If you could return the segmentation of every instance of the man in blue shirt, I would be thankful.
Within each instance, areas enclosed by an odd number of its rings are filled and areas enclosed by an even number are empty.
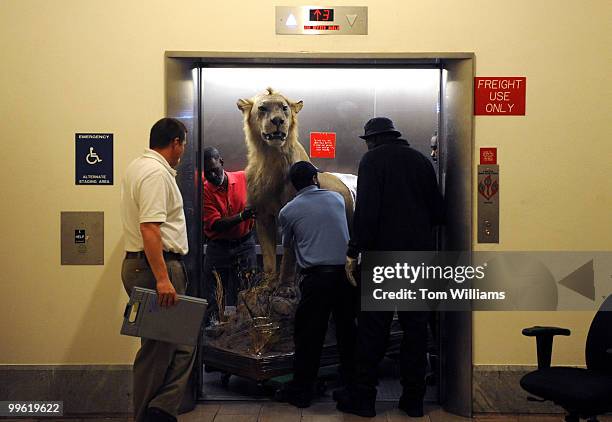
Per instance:
[[[349,382],[347,378],[354,373],[354,352],[356,341],[356,307],[358,291],[346,280],[344,269],[346,246],[349,240],[349,234],[343,197],[338,193],[320,188],[317,174],[319,170],[309,162],[301,161],[292,165],[289,174],[291,181],[297,192],[296,196],[281,209],[279,216],[284,248],[294,251],[302,278],[300,284],[301,298],[296,311],[294,335],[295,348],[293,380],[286,392],[288,401],[299,408],[308,407],[312,398],[313,386],[317,376],[321,353],[331,313],[334,317],[340,360],[340,372],[344,382]]]

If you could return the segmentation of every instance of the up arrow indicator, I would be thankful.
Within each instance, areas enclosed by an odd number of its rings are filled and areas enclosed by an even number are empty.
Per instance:
[[[347,20],[350,26],[352,27],[354,24],[356,20],[357,16],[356,14],[352,14],[350,15],[346,15]]]
[[[294,27],[297,26],[297,21],[294,15],[292,14],[290,14],[286,21],[286,26],[290,27]]]

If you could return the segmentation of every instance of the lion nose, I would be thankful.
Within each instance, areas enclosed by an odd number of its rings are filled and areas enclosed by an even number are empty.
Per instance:
[[[283,124],[285,120],[280,117],[275,117],[271,120],[274,125],[279,126]]]

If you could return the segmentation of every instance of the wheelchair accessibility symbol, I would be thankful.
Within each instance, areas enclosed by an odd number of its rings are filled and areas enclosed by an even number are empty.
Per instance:
[[[103,161],[102,160],[95,151],[93,147],[89,147],[89,152],[86,157],[86,160],[88,164],[93,165]]]

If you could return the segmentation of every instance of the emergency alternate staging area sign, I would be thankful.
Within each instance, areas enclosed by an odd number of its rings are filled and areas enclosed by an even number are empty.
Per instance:
[[[526,91],[526,77],[474,77],[474,115],[525,115]]]
[[[113,134],[97,133],[75,133],[75,161],[75,185],[113,185]]]

